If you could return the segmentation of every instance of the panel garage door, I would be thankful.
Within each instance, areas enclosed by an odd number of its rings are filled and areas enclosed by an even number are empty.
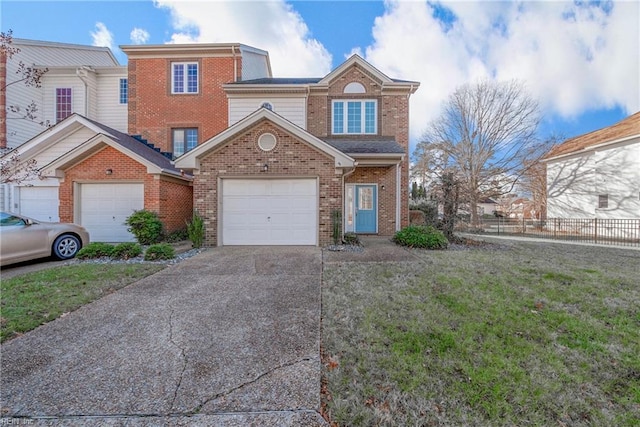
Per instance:
[[[223,179],[222,184],[222,245],[317,245],[318,217],[317,184],[316,179],[283,179],[263,180]]]
[[[124,242],[135,241],[135,237],[128,231],[124,221],[136,210],[144,209],[144,185],[140,183],[92,183],[90,184],[80,184],[79,198],[80,210],[80,219],[79,223],[89,230],[91,242]]]
[[[55,222],[59,222],[59,187],[49,186],[42,187],[35,186],[31,187],[19,187],[19,198],[20,214],[42,221]]]

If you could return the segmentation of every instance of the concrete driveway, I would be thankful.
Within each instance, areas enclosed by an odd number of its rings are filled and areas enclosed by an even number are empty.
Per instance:
[[[326,425],[320,414],[320,290],[322,267],[322,249],[310,247],[227,247],[212,249],[171,267],[2,345],[0,392],[3,422],[37,425],[132,425],[311,426]]]

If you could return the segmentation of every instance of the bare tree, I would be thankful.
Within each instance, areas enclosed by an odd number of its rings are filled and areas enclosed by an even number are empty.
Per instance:
[[[431,161],[433,172],[441,176],[445,171],[449,173],[453,170],[459,186],[460,203],[468,203],[472,224],[478,224],[478,202],[485,197],[495,197],[509,193],[526,169],[542,154],[537,136],[537,130],[540,119],[538,104],[526,91],[523,83],[517,81],[499,82],[487,80],[461,86],[445,102],[442,115],[428,126],[419,145],[422,152],[435,156]]]
[[[21,60],[16,71],[17,78],[11,81],[3,78],[0,82],[0,99],[4,100],[2,106],[4,110],[0,116],[0,128],[5,129],[7,118],[28,120],[38,123],[43,126],[49,126],[49,121],[45,120],[38,121],[37,113],[38,109],[34,100],[26,106],[12,105],[4,105],[7,99],[6,95],[8,87],[15,84],[23,84],[27,86],[41,87],[41,78],[48,70],[25,65]],[[6,148],[6,136],[2,135],[4,140],[0,147],[0,184],[13,183],[17,184],[34,179],[43,179],[35,158],[27,161],[21,161],[19,151]],[[13,40],[12,29],[5,33],[0,31],[0,62],[6,64],[15,54],[19,53],[20,49],[12,45]],[[13,117],[8,117],[8,113],[13,113]]]

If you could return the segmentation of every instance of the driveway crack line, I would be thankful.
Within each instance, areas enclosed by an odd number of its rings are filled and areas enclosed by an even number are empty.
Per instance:
[[[169,317],[169,342],[174,346],[180,350],[180,354],[182,359],[182,367],[173,395],[171,403],[169,409],[170,411],[174,409],[174,406],[177,399],[179,390],[181,386],[188,363],[188,360],[185,348],[179,345],[173,338],[173,317],[175,311],[171,305],[172,298],[169,301],[170,312]]]
[[[195,414],[199,413],[206,404],[214,400],[227,395],[245,387],[255,383],[261,379],[281,369],[293,366],[299,363],[310,361],[320,361],[315,357],[304,357],[293,361],[285,362],[273,368],[258,375],[252,379],[229,389],[223,392],[218,393],[208,398],[200,404],[192,411],[189,413]]]

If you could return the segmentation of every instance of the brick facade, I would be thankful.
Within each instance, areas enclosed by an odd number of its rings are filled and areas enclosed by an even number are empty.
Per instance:
[[[133,182],[140,182],[144,184],[144,208],[157,213],[165,227],[165,231],[170,232],[185,228],[185,220],[191,220],[192,212],[193,190],[187,181],[183,182],[167,177],[147,173],[146,167],[112,147],[108,147],[65,170],[65,178],[60,182],[59,195],[60,202],[59,213],[61,222],[78,222],[79,218],[74,218],[74,183],[98,182],[102,183]],[[106,169],[112,169],[113,173],[109,175],[105,174]]]
[[[227,97],[222,88],[223,84],[234,81],[235,73],[239,73],[240,61],[237,57],[210,57],[150,58],[129,58],[128,66],[129,80],[129,108],[128,125],[130,134],[139,134],[164,152],[173,152],[171,128],[198,128],[198,142],[201,143],[228,127],[228,116]],[[199,82],[198,94],[171,94],[171,66],[172,62],[198,62]]]
[[[200,169],[195,177],[194,186],[194,208],[204,218],[206,226],[206,245],[213,246],[218,245],[218,205],[219,199],[218,178],[243,177],[250,177],[268,179],[294,177],[319,178],[319,244],[330,244],[332,231],[331,214],[334,210],[342,208],[342,175],[336,172],[333,158],[319,151],[300,139],[268,121],[262,121],[249,128],[200,160]],[[278,142],[272,151],[264,152],[257,145],[258,136],[266,132],[274,134]],[[269,164],[268,172],[261,172],[264,164]]]
[[[396,169],[394,165],[390,167],[358,167],[354,172],[345,179],[345,184],[377,184],[378,208],[378,235],[390,236],[394,234],[396,230]]]

